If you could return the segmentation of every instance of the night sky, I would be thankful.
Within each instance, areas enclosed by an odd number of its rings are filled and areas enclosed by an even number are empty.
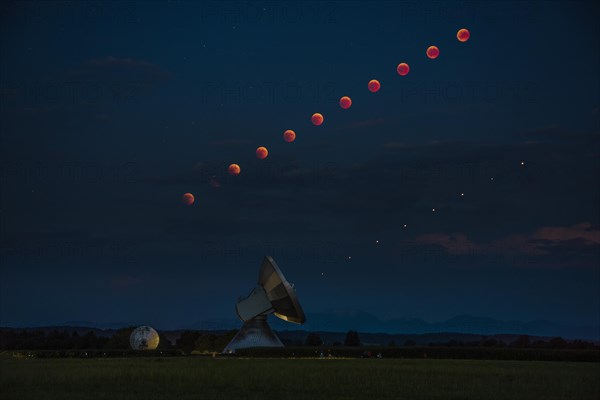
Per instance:
[[[191,327],[206,319],[235,319],[235,300],[253,289],[263,255],[272,255],[297,290],[306,314],[359,309],[382,318],[416,318],[438,321],[465,314],[508,320],[547,320],[579,326],[600,324],[600,239],[599,8],[590,3],[462,2],[335,2],[283,3],[267,1],[222,3],[162,2],[8,2],[1,4],[1,192],[0,326],[33,326],[78,321],[151,325],[163,329]],[[439,58],[430,61],[424,52],[432,43],[441,49]],[[469,28],[472,37],[464,44],[455,38],[459,28]],[[316,128],[309,120],[315,111],[324,114],[325,124]],[[270,157],[259,161],[254,153],[257,146],[267,146]],[[344,95],[352,97],[352,108],[342,111],[337,102]],[[297,132],[296,142],[286,143],[281,137],[286,128]],[[400,62],[410,63],[410,73],[402,78],[395,71]],[[193,206],[182,205],[181,196],[188,191],[197,197]],[[378,94],[366,90],[370,79],[382,82]],[[226,174],[230,162],[242,166],[238,177]]]

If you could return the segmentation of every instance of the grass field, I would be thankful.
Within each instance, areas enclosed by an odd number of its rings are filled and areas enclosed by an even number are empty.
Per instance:
[[[511,399],[600,399],[600,363],[579,363],[519,361],[370,359],[215,359],[198,357],[94,359],[17,359],[3,356],[0,360],[0,399],[108,399],[146,400],[157,399],[278,399],[428,399]]]

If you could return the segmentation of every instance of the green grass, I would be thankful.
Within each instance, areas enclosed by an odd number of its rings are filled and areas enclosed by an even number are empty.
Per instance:
[[[369,359],[257,359],[181,357],[170,358],[26,359],[2,357],[0,361],[0,399],[108,399],[112,400],[159,399],[278,399],[428,399],[511,399],[600,399],[600,363],[583,363],[520,361]]]

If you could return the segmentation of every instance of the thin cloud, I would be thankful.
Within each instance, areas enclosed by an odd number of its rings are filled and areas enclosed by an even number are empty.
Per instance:
[[[460,233],[454,233],[449,235],[443,234],[427,234],[418,236],[415,240],[418,244],[437,245],[444,247],[449,254],[457,255],[464,254],[468,254],[478,250],[482,247],[468,239],[467,235]]]
[[[421,235],[415,238],[415,243],[419,245],[437,245],[443,247],[448,254],[459,255],[478,253],[484,254],[515,253],[537,256],[543,256],[550,255],[555,249],[572,245],[588,247],[597,247],[600,243],[600,230],[594,228],[590,222],[583,222],[572,226],[556,227],[541,227],[531,234],[514,234],[484,243],[477,243],[471,240],[463,233],[442,234],[438,233]]]
[[[600,230],[593,228],[591,222],[585,222],[566,227],[544,227],[537,230],[533,235],[535,239],[552,242],[564,242],[574,240],[581,240],[588,245],[600,244]]]

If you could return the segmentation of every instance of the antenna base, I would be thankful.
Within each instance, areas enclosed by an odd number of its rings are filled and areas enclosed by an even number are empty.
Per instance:
[[[255,347],[284,347],[284,345],[270,327],[267,321],[267,315],[260,315],[245,322],[234,338],[229,343],[225,348],[222,353],[235,353],[237,349]]]

